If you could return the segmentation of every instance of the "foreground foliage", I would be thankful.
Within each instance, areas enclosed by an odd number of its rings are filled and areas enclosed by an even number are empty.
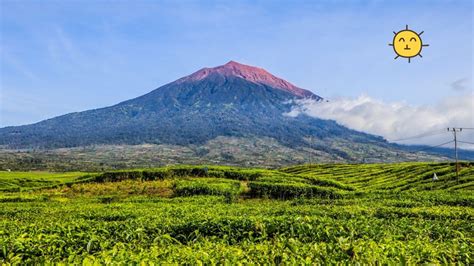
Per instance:
[[[219,264],[223,263],[304,264],[345,262],[352,263],[399,263],[420,264],[424,263],[445,264],[451,263],[472,264],[474,251],[474,197],[472,189],[471,165],[465,165],[461,181],[452,179],[448,164],[398,164],[394,165],[320,165],[292,167],[280,170],[242,169],[227,167],[185,166],[91,174],[83,174],[60,184],[39,189],[4,190],[0,195],[0,260],[3,264],[50,263],[138,263],[151,264],[156,263]],[[439,175],[441,182],[431,182],[431,173],[422,172],[420,168],[433,168]],[[16,179],[10,173],[8,179],[13,183]]]

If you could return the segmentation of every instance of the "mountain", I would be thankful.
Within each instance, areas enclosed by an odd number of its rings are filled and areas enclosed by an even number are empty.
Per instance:
[[[333,121],[318,119],[303,115],[292,117],[286,115],[294,106],[294,100],[309,98],[320,102],[321,97],[273,75],[263,69],[231,61],[224,65],[212,68],[204,68],[192,74],[158,88],[142,96],[108,107],[81,112],[72,113],[24,126],[6,127],[0,129],[0,146],[4,149],[49,149],[83,147],[94,145],[141,145],[145,144],[193,147],[205,146],[219,137],[239,139],[244,142],[251,139],[274,141],[289,149],[288,153],[311,150],[315,158],[332,158],[348,161],[360,161],[369,158],[409,158],[400,155],[400,149],[395,148],[380,137],[352,130],[342,126]],[[224,143],[210,149],[221,149],[228,144]]]

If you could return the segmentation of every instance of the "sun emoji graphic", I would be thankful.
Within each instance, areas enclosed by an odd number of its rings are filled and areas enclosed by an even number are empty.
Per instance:
[[[423,47],[430,45],[426,44],[423,44],[422,40],[420,37],[424,32],[416,33],[415,31],[408,29],[408,25],[406,25],[406,28],[398,32],[393,32],[394,34],[393,42],[389,45],[393,47],[394,50],[397,55],[394,59],[401,57],[408,58],[408,61],[410,64],[411,58],[418,56],[422,57],[421,52]]]

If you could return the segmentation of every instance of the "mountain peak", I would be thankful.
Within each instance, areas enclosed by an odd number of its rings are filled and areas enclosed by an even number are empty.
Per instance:
[[[233,66],[231,65],[238,66],[246,66],[242,64],[232,60],[230,61],[223,66]]]
[[[215,74],[227,77],[236,77],[244,79],[251,82],[267,86],[285,91],[299,97],[310,98],[320,98],[308,90],[305,90],[298,87],[283,79],[277,77],[262,68],[242,64],[232,60],[223,65],[211,68],[204,68],[190,75],[180,79],[176,82],[182,83],[183,82],[190,82],[202,80],[213,74]]]

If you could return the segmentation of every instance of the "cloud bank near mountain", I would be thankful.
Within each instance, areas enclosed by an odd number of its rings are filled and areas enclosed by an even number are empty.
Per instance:
[[[303,114],[324,119],[332,119],[345,126],[361,131],[382,136],[391,141],[403,144],[416,144],[437,145],[453,139],[452,133],[447,132],[446,127],[467,127],[474,128],[474,93],[465,95],[446,98],[433,105],[414,106],[404,102],[384,102],[365,95],[354,98],[340,98],[324,102],[320,102],[312,100],[297,100],[294,110],[284,115],[293,116]],[[459,134],[459,139],[469,142],[474,142],[474,130],[466,130]],[[462,143],[461,147],[474,150],[474,145]],[[410,138],[414,136],[418,138]]]

